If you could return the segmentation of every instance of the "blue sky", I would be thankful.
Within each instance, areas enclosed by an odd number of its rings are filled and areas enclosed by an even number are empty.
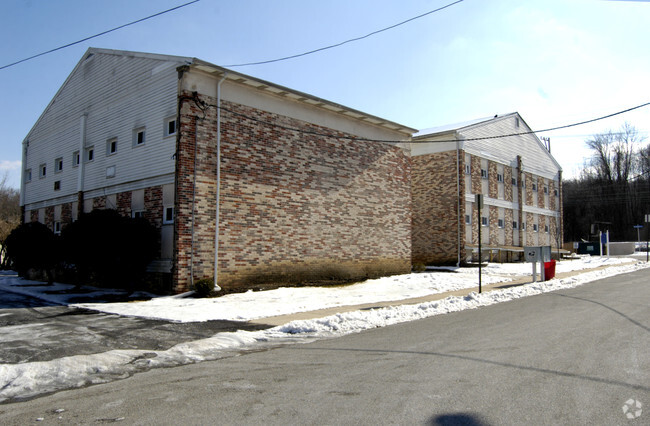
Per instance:
[[[650,1],[564,0],[466,0],[444,10],[366,39],[295,60],[233,69],[419,129],[518,111],[533,129],[542,129],[594,118],[650,101]],[[0,71],[0,122],[4,131],[0,141],[0,173],[8,169],[11,186],[19,187],[21,142],[88,47],[128,50],[197,57],[222,66],[288,56],[358,37],[445,5],[453,0],[339,0],[319,1],[297,0],[203,0],[184,8]],[[54,48],[181,4],[189,0],[3,0],[0,21],[0,66]],[[551,138],[552,153],[563,167],[565,178],[576,174],[588,153],[583,141],[594,133],[619,129],[626,120],[648,138],[650,128],[650,106],[636,111],[588,125],[542,134]]]

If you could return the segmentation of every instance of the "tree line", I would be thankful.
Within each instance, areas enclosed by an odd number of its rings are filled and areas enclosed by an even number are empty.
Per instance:
[[[0,179],[0,267],[6,266],[5,246],[4,243],[11,231],[20,224],[19,190],[18,190],[7,185],[8,174],[6,171]]]
[[[610,230],[610,241],[636,241],[638,233],[634,225],[645,225],[640,233],[642,241],[646,239],[648,224],[643,223],[645,215],[650,213],[650,147],[634,126],[626,122],[618,132],[610,131],[592,136],[586,142],[591,154],[578,178],[563,181],[564,241],[594,240],[599,230]]]

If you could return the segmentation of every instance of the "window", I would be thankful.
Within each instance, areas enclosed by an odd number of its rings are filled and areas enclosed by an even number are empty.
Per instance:
[[[61,222],[59,221],[55,221],[53,225],[53,230],[54,234],[58,234],[57,235],[61,234]]]
[[[471,174],[471,168],[470,164],[466,164],[465,167],[465,173],[467,174]]]
[[[513,230],[517,230],[518,228],[518,223],[517,221],[513,221],[512,224]]]
[[[543,188],[543,192],[544,194],[548,194],[549,192],[548,186],[544,186]]]
[[[59,180],[60,181],[55,181],[54,184],[54,190],[57,191],[61,189],[61,181]]]
[[[115,177],[116,173],[116,166],[114,165],[106,168],[106,178],[111,178]]]
[[[538,184],[534,183],[532,185],[532,191],[536,192],[537,190],[537,185]]]
[[[170,224],[174,222],[174,207],[164,207],[163,224]]]
[[[497,181],[500,182],[504,182],[504,179],[502,174],[497,174]]]
[[[80,162],[80,155],[79,151],[75,151],[74,153],[73,151],[72,162],[72,166],[75,167],[79,166]]]
[[[32,171],[31,169],[27,169],[26,171],[25,169],[25,182],[31,182],[32,178]]]
[[[549,233],[549,226],[547,225],[545,225],[544,230],[545,233]]]
[[[513,186],[517,186],[517,179],[514,177],[512,177],[511,180]]]
[[[487,217],[483,216],[481,219],[481,222],[482,226],[489,226],[489,221]]]
[[[108,156],[113,155],[117,153],[117,138],[112,138],[107,141],[106,155]]]
[[[538,232],[538,226],[537,224],[533,224],[533,230],[534,232]]]
[[[144,215],[145,211],[143,210],[135,210],[133,211],[132,212],[132,218],[144,218]]]
[[[521,224],[521,230],[525,230],[526,228],[526,224],[525,222]]]
[[[61,158],[57,158],[55,161],[55,173],[60,173],[63,169],[63,159]]]
[[[503,228],[505,227],[504,223],[504,219],[498,219],[498,226],[499,228]]]
[[[559,194],[559,193],[558,189],[554,189],[554,196],[558,196]]]
[[[488,179],[488,171],[485,169],[481,169],[481,177],[484,179]]]
[[[88,162],[92,162],[94,159],[94,147],[91,147],[86,149],[86,161]]]
[[[471,216],[469,215],[465,215],[465,224],[471,224]]]
[[[43,178],[46,177],[47,169],[47,168],[46,164],[41,164],[39,167],[39,178]]]
[[[136,129],[133,132],[133,146],[137,146],[145,144],[146,136],[146,132],[144,127]]]
[[[165,136],[172,136],[176,134],[177,128],[177,124],[175,116],[174,118],[169,118],[165,120],[165,124],[164,133]]]

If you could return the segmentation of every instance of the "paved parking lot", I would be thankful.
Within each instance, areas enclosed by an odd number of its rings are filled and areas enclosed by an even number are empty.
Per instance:
[[[64,306],[55,306],[37,299],[12,293],[2,292],[0,298],[0,363],[17,363],[39,361],[47,361],[71,355],[83,355],[105,352],[114,349],[165,350],[179,343],[210,337],[217,333],[226,331],[263,329],[268,326],[229,321],[211,321],[196,323],[180,323],[118,316]]]

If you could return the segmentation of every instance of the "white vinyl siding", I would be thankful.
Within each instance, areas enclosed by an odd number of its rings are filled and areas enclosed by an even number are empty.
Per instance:
[[[525,170],[549,178],[554,178],[557,174],[558,168],[540,141],[532,134],[527,134],[514,137],[496,138],[470,141],[464,142],[464,150],[473,155],[481,155],[481,153],[489,153],[491,160],[513,166],[516,155],[513,155],[513,144],[516,144],[516,154],[521,155]],[[471,139],[497,135],[518,133],[528,129],[520,120],[520,128],[516,127],[517,116],[506,116],[491,122],[475,124],[459,131],[463,138]]]
[[[124,185],[144,179],[173,174],[175,165],[173,157],[175,150],[175,138],[164,138],[164,128],[161,124],[167,118],[174,116],[177,104],[177,67],[184,62],[156,58],[152,55],[134,56],[116,55],[99,51],[90,60],[81,61],[28,135],[29,148],[24,168],[38,170],[39,164],[47,164],[52,167],[54,159],[61,157],[65,159],[62,172],[56,176],[62,181],[62,189],[55,195],[73,197],[77,192],[79,171],[78,167],[68,167],[70,157],[74,166],[74,153],[79,151],[81,134],[81,116],[86,114],[86,141],[83,153],[84,169],[84,192],[99,191],[107,185]],[[46,201],[54,197],[52,180],[32,180],[24,195],[24,205]],[[123,149],[121,145],[113,155],[107,156],[102,152],[109,138],[115,138],[119,141],[131,141],[133,129],[146,126],[146,144],[135,149]],[[106,176],[107,167],[118,164],[116,176],[107,181]],[[87,147],[95,147],[93,162],[87,163]]]

